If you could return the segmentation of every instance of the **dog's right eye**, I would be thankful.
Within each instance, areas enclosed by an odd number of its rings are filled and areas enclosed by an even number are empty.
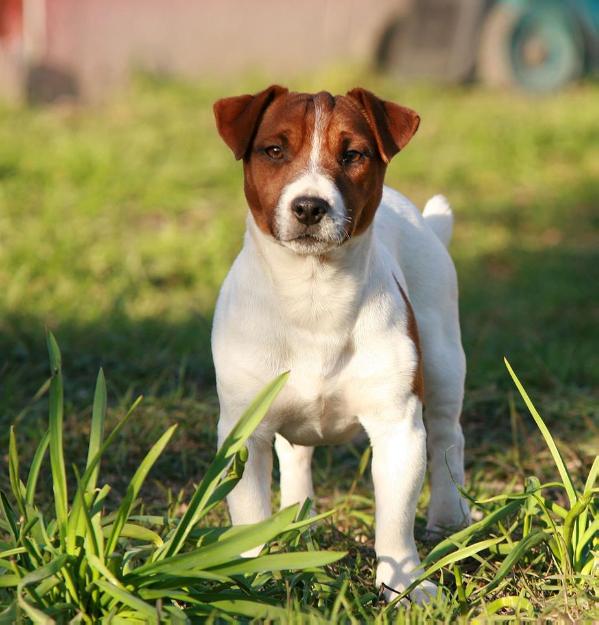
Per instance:
[[[283,156],[283,151],[281,147],[276,145],[265,147],[264,151],[267,156],[273,160],[280,160]]]

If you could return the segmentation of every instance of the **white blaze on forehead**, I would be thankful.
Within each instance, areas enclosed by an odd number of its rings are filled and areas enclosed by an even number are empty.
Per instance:
[[[275,216],[279,238],[283,241],[291,239],[295,236],[298,224],[291,210],[291,205],[294,199],[304,196],[321,198],[329,204],[330,209],[319,223],[316,235],[324,240],[339,243],[343,241],[346,236],[344,226],[348,220],[344,199],[333,179],[321,167],[321,162],[327,123],[330,116],[325,108],[318,98],[314,98],[314,123],[310,140],[310,152],[308,161],[304,170],[292,181],[283,188],[278,203]]]
[[[323,137],[325,128],[326,118],[323,108],[316,98],[313,100],[314,106],[314,123],[311,141],[311,148],[308,166],[308,171],[313,172],[318,171],[322,149]]]

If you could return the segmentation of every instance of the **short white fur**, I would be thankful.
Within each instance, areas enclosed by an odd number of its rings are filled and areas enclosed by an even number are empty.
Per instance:
[[[329,251],[326,262],[313,255],[300,254],[260,231],[249,214],[243,248],[223,284],[215,312],[212,343],[220,405],[219,442],[224,438],[251,400],[266,383],[285,370],[292,370],[287,384],[248,443],[249,456],[243,477],[228,499],[233,524],[255,523],[270,515],[272,448],[274,437],[281,467],[282,505],[289,505],[313,496],[310,463],[313,445],[343,443],[365,429],[373,448],[373,475],[376,503],[377,583],[387,585],[386,596],[391,599],[414,579],[419,561],[413,535],[416,504],[424,476],[427,450],[430,461],[431,491],[427,527],[431,533],[468,523],[468,509],[455,486],[464,483],[463,438],[459,422],[462,402],[465,367],[458,316],[456,275],[452,260],[437,234],[440,223],[430,224],[404,196],[386,187],[373,224],[362,234]],[[426,412],[423,419],[421,402],[412,390],[419,355],[408,333],[408,312],[395,279],[409,296],[418,322],[424,367]],[[335,195],[331,186],[310,182],[312,171],[284,191],[281,202],[308,188]],[[420,602],[436,589],[427,583],[414,590],[411,597]]]

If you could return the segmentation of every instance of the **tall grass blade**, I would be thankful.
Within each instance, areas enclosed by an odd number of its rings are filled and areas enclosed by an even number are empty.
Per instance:
[[[522,611],[531,617],[534,613],[534,607],[524,596],[507,596],[505,597],[501,597],[485,605],[485,613],[489,616],[495,615],[501,610],[506,608],[514,610],[517,619]],[[512,617],[507,617],[511,620],[512,620]]]
[[[52,333],[48,330],[47,341],[52,377],[50,386],[49,411],[50,458],[55,507],[60,537],[63,542],[66,538],[68,509],[67,504],[67,484],[63,448],[63,412],[64,408],[63,395],[63,387],[60,350]]]
[[[578,541],[575,556],[575,560],[577,565],[576,570],[582,571],[587,562],[582,560],[583,554],[587,548],[587,544],[590,555],[591,561],[593,561],[594,557],[591,552],[591,541],[594,539],[599,541],[599,518],[595,518],[585,530]]]
[[[422,565],[426,566],[461,546],[466,541],[506,518],[514,514],[526,503],[526,499],[517,499],[510,502],[478,521],[446,538],[435,546],[423,560]]]
[[[25,490],[19,478],[19,462],[14,427],[11,425],[9,433],[9,452],[8,457],[9,463],[9,480],[13,494],[15,498],[19,512],[22,517],[26,517],[25,500]]]
[[[284,509],[263,522],[237,528],[236,532],[229,537],[202,547],[193,551],[169,557],[157,562],[145,564],[135,569],[127,579],[160,572],[178,575],[189,569],[210,569],[224,564],[230,560],[251,549],[270,540],[285,530],[295,517],[298,505]]]
[[[135,500],[148,473],[170,440],[178,425],[175,424],[168,429],[152,447],[139,466],[130,482],[125,496],[118,510],[110,536],[107,541],[105,547],[105,553],[107,557],[115,548],[119,538],[122,529],[132,510]]]
[[[347,552],[321,551],[312,551],[308,552],[295,552],[289,553],[271,554],[253,558],[244,558],[239,561],[210,569],[210,571],[229,576],[251,574],[256,573],[320,567],[330,564],[339,560],[345,556]]]
[[[26,503],[31,506],[34,504],[35,492],[42,463],[49,444],[50,438],[49,431],[46,431],[39,444],[35,452],[30,468],[27,481],[25,499],[26,497]]]
[[[119,602],[132,608],[142,616],[144,621],[153,624],[158,624],[158,617],[156,608],[150,605],[124,589],[116,586],[105,580],[99,579],[94,583],[100,588]]]
[[[83,501],[87,491],[90,478],[105,451],[116,437],[122,430],[143,398],[140,395],[131,406],[123,419],[115,426],[99,449],[89,461],[85,470],[79,481],[68,521],[67,532],[69,543],[69,548],[73,550],[76,543],[76,538],[79,532]]]
[[[584,492],[585,494],[592,493],[596,483],[599,476],[599,455],[595,457],[595,458],[587,479],[585,483]]]
[[[520,560],[525,555],[535,547],[540,544],[549,540],[550,535],[542,531],[537,531],[531,533],[525,538],[521,540],[504,560],[492,581],[477,592],[483,596],[494,590]]]
[[[4,611],[0,612],[0,625],[15,625],[17,622],[17,603],[15,599]]]
[[[585,564],[581,561],[587,540],[583,540],[587,531],[589,508],[585,508],[580,515],[578,523],[578,532],[575,549],[574,562],[576,570],[582,570],[579,568]],[[594,493],[593,491],[599,475],[599,454],[595,459],[586,480],[583,492],[584,497],[589,497],[592,503]]]
[[[402,600],[408,596],[411,591],[423,581],[429,577],[434,573],[444,567],[470,557],[482,551],[490,548],[504,540],[503,536],[498,538],[484,540],[462,548],[445,556],[430,566],[420,575],[401,593],[396,597],[383,609],[382,613],[386,614],[391,610]]]
[[[573,541],[575,525],[577,519],[588,507],[591,501],[591,493],[587,493],[582,495],[568,513],[563,525],[563,538],[570,557],[572,565],[574,565],[574,555],[576,551],[577,538]]]
[[[54,623],[54,620],[27,602],[23,596],[23,592],[26,587],[39,582],[55,575],[62,569],[68,560],[68,556],[63,554],[57,557],[47,564],[27,574],[21,579],[17,589],[17,601],[20,607],[24,610],[34,623],[43,623],[45,624]]]
[[[527,407],[545,440],[558,470],[568,497],[571,508],[576,503],[577,497],[572,480],[561,455],[549,430],[538,412],[534,406],[528,395],[507,359],[504,356],[504,363]]]
[[[8,499],[2,490],[0,493],[0,510],[2,514],[6,520],[7,524],[7,528],[12,535],[15,544],[18,540],[19,533],[18,528],[17,517],[16,517]]]
[[[201,518],[210,499],[219,484],[221,476],[234,456],[242,447],[247,439],[264,417],[270,406],[283,387],[290,373],[283,373],[274,380],[261,391],[241,417],[224,441],[207,471],[197,488],[184,515],[179,522],[173,535],[165,544],[165,549],[157,554],[157,558],[169,557],[175,555],[182,547],[189,533]]]
[[[280,607],[265,604],[246,600],[218,600],[210,603],[209,607],[213,607],[236,615],[243,616],[254,619],[258,619],[259,622],[267,622],[271,623],[275,621],[287,622],[289,615],[288,610]]]
[[[103,440],[107,401],[107,395],[105,377],[102,369],[100,369],[97,378],[94,397],[90,435],[86,468],[89,466],[92,460],[99,451]],[[87,488],[91,490],[95,489],[100,467],[98,462],[95,466],[90,476]]]

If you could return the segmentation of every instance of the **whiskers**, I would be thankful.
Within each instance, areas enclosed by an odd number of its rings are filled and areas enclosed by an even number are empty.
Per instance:
[[[340,245],[350,238],[351,234],[351,230],[352,220],[347,214],[341,215],[340,223],[336,225],[341,227],[336,229],[335,244]]]

